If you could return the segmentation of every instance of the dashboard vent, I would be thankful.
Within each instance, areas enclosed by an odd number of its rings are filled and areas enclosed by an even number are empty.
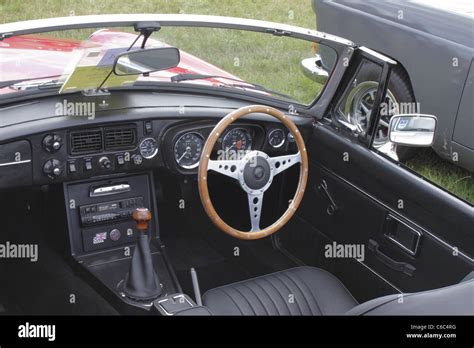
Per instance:
[[[109,128],[105,129],[105,150],[121,149],[134,148],[136,145],[137,139],[137,135],[136,128],[132,126],[124,127]]]
[[[72,132],[70,135],[70,143],[71,147],[70,150],[72,154],[82,154],[96,152],[102,150],[102,130],[89,130],[87,131],[82,131]]]

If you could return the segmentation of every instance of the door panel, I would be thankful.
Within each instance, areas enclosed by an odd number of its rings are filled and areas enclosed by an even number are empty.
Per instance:
[[[311,164],[307,193],[298,213],[300,217],[314,228],[315,233],[320,233],[328,238],[318,243],[363,244],[365,249],[365,258],[361,263],[363,267],[353,268],[351,272],[359,272],[356,276],[343,271],[336,271],[350,290],[360,288],[362,283],[369,287],[381,287],[378,296],[385,295],[386,287],[376,284],[367,275],[367,269],[377,275],[375,282],[389,284],[393,291],[412,292],[435,288],[457,283],[474,269],[472,258],[474,252],[473,211],[470,206],[385,158],[371,151],[347,135],[325,124],[316,124],[311,141],[307,146]],[[297,242],[282,238],[284,246],[297,252]],[[338,210],[330,216],[327,209],[333,200]],[[331,199],[318,188],[324,180]],[[320,258],[312,262],[318,266],[324,266],[328,261]],[[347,267],[347,262],[338,262],[339,267]],[[417,241],[420,234],[417,251],[412,253]],[[324,249],[321,245],[317,248],[320,254]],[[291,231],[295,234],[308,232]]]
[[[278,240],[281,248],[295,256],[305,264],[319,267],[326,270],[340,279],[359,303],[361,303],[377,297],[401,292],[388,282],[382,280],[380,275],[370,269],[362,263],[353,258],[329,258],[325,257],[325,245],[331,245],[335,240],[316,228],[309,222],[297,215],[282,231],[278,233]]]

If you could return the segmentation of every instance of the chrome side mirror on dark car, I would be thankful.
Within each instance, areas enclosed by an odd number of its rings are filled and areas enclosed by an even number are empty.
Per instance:
[[[419,147],[430,147],[433,143],[437,123],[437,119],[434,115],[418,114],[402,114],[398,115],[394,115],[390,120],[389,127],[389,136],[390,142],[400,145]]]
[[[159,47],[161,48],[139,50],[126,52],[120,55],[116,58],[113,71],[117,76],[144,74],[168,69],[176,67],[180,61],[180,54],[179,49],[172,47]]]
[[[325,84],[329,77],[329,72],[324,66],[320,55],[318,54],[314,57],[303,59],[300,64],[301,69],[305,76],[316,82],[321,84]]]

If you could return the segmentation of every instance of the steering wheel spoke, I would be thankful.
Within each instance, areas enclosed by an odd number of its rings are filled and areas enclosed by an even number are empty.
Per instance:
[[[273,157],[269,158],[269,161],[273,169],[273,175],[276,175],[284,171],[294,165],[301,162],[301,155],[299,151],[295,154],[288,155]]]
[[[237,180],[238,178],[238,173],[239,161],[237,160],[209,160],[208,165],[208,170],[211,170],[219,173],[226,176]]]
[[[248,199],[249,209],[251,224],[251,228],[250,232],[255,232],[260,231],[260,222],[263,199],[264,193],[258,193],[256,194],[248,193]]]

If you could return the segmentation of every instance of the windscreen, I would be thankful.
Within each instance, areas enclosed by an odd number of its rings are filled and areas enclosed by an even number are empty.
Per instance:
[[[58,94],[98,88],[109,88],[133,85],[138,81],[181,84],[232,90],[267,98],[283,99],[292,103],[307,105],[313,103],[321,92],[337,60],[336,52],[328,47],[313,42],[295,38],[264,33],[232,29],[185,27],[164,27],[149,38],[145,48],[174,47],[180,49],[180,62],[178,66],[166,70],[156,71],[145,75],[117,76],[111,72],[117,56],[129,50],[139,49],[143,39],[131,28],[123,28],[84,30],[70,30],[12,37],[2,41],[0,47],[0,81],[17,81],[0,89],[0,94],[10,93],[49,84],[59,83],[61,87]]]

